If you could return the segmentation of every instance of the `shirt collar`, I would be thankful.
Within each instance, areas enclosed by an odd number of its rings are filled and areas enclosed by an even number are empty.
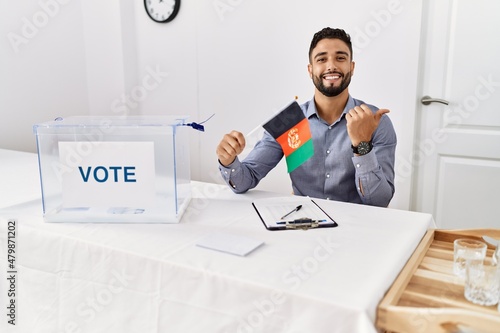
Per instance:
[[[320,119],[319,114],[318,116],[316,106],[314,101],[314,97],[309,101],[305,115],[308,119],[315,114],[318,119]],[[344,115],[351,109],[355,107],[355,102],[351,95],[349,94],[347,103],[342,113]]]

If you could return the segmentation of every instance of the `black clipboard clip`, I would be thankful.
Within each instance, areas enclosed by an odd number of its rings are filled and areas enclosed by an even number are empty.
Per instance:
[[[285,228],[288,229],[296,229],[307,230],[313,228],[317,228],[320,224],[320,222],[326,222],[326,220],[315,220],[308,218],[300,218],[293,220],[289,221],[277,222],[277,224],[284,224]]]

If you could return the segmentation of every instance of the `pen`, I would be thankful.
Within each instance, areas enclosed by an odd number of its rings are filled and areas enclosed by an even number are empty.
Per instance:
[[[299,211],[302,207],[302,205],[299,205],[296,207],[291,211],[286,214],[280,218],[282,220],[283,219],[294,212]]]

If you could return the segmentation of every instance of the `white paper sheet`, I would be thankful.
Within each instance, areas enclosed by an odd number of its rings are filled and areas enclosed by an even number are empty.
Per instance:
[[[196,245],[205,248],[219,251],[241,256],[245,256],[257,248],[264,244],[264,242],[260,240],[255,239],[248,237],[231,234],[224,233],[220,233],[220,232],[211,234],[199,240]]]

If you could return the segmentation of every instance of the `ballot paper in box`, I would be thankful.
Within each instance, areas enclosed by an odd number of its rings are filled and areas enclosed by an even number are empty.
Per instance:
[[[106,222],[129,223],[178,223],[191,198],[190,183],[189,135],[190,128],[186,126],[186,116],[131,116],[127,117],[109,116],[89,116],[87,117],[71,117],[34,125],[38,152],[44,221],[49,222]]]

